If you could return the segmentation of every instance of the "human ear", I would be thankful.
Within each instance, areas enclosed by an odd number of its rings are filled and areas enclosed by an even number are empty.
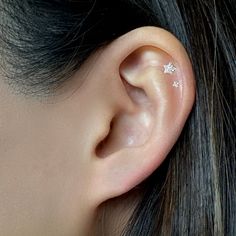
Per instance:
[[[100,85],[94,85],[99,90],[96,100],[103,104],[97,119],[97,130],[93,129],[94,141],[92,148],[93,156],[91,178],[91,194],[95,196],[97,202],[101,202],[128,192],[151,174],[164,160],[177,140],[182,130],[194,103],[195,93],[195,86],[194,77],[190,61],[184,48],[175,36],[164,30],[156,27],[143,27],[127,33],[102,49],[98,64],[94,69],[97,78],[91,81],[100,81]]]

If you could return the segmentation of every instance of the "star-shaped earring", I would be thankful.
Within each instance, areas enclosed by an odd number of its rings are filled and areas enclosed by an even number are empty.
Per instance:
[[[179,88],[180,86],[180,82],[178,81],[174,81],[172,86],[176,88]]]
[[[167,74],[172,74],[176,71],[176,67],[170,62],[168,63],[170,64],[164,65],[164,73]]]

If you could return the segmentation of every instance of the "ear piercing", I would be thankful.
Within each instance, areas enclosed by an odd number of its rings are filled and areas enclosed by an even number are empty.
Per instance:
[[[170,62],[162,67],[164,67],[164,74],[173,74],[176,70],[177,68]],[[172,85],[173,87],[178,88],[179,88],[181,84],[180,81],[176,80],[175,80]]]
[[[180,87],[180,82],[178,81],[174,81],[172,85],[173,87],[178,88]]]
[[[164,65],[164,73],[167,74],[172,74],[176,71],[176,67],[170,62],[168,63],[170,64]]]

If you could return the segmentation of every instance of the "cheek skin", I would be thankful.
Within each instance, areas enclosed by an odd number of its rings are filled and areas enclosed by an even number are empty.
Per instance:
[[[59,236],[66,232],[70,228],[76,230],[77,224],[78,212],[82,212],[86,214],[80,203],[86,195],[87,187],[89,184],[89,175],[87,159],[88,151],[84,142],[86,142],[86,134],[85,129],[88,125],[88,121],[85,107],[86,105],[83,98],[75,100],[72,98],[56,104],[39,104],[32,102],[21,100],[18,97],[10,96],[0,103],[1,117],[0,172],[0,209],[7,214],[1,214],[0,219],[0,228],[4,230],[8,222],[15,226],[15,229],[22,233],[27,231],[33,235],[33,230],[41,232],[42,229],[37,229],[38,225],[43,225],[48,229],[57,232]],[[45,235],[42,231],[41,235]]]

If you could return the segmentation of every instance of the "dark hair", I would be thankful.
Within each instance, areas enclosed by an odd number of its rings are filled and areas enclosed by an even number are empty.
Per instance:
[[[13,5],[10,0],[0,0],[1,27],[0,40],[1,72],[5,77],[6,82],[25,94],[49,94],[68,81],[70,77],[90,55],[95,50],[134,28],[147,25],[159,26],[171,32],[183,43],[189,54],[195,71],[197,87],[196,102],[194,108],[178,141],[162,166],[155,171],[143,184],[145,193],[124,230],[123,235],[137,236],[162,235],[236,235],[236,145],[235,141],[236,127],[235,117],[236,56],[235,52],[236,32],[235,22],[236,8],[235,1],[231,0],[130,0],[103,1],[55,0],[46,1],[34,0],[15,0]]]
[[[95,50],[128,31],[143,24],[143,19],[139,22],[135,18],[126,25],[126,21],[131,19],[127,7],[133,7],[128,1],[122,1],[66,0],[52,0],[48,1],[34,0],[14,0],[14,4],[9,0],[0,0],[1,25],[0,30],[0,53],[2,62],[0,66],[1,72],[7,83],[13,86],[19,92],[29,95],[47,95],[56,91],[57,88],[65,83],[88,57]],[[137,13],[137,8],[133,10]],[[135,12],[134,16],[137,16]]]

